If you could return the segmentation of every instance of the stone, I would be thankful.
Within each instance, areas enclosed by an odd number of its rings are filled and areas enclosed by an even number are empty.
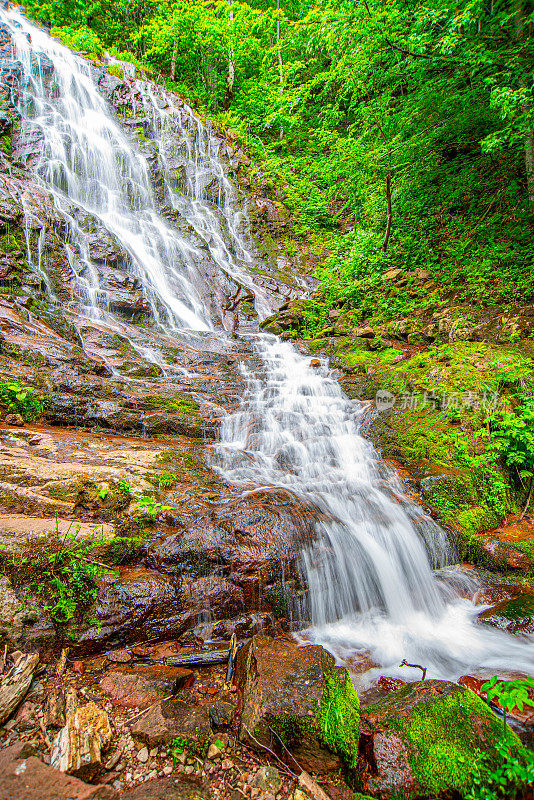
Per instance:
[[[214,729],[228,727],[231,725],[235,711],[235,707],[230,703],[222,701],[218,701],[209,705],[209,715],[212,726]]]
[[[477,617],[477,621],[484,623],[508,632],[514,634],[530,635],[534,634],[534,594],[526,594],[526,593],[517,597],[497,603],[492,607],[481,612]]]
[[[30,730],[39,727],[39,720],[41,713],[41,706],[28,700],[26,700],[19,708],[16,717],[17,726],[23,730]]]
[[[134,738],[144,743],[150,748],[164,744],[178,736],[197,742],[211,736],[212,732],[208,710],[204,706],[194,705],[182,700],[171,699],[163,701],[151,707],[148,711],[133,722],[130,728],[131,733]]]
[[[116,668],[107,671],[100,681],[99,687],[103,694],[107,695],[116,706],[128,708],[144,708],[164,696],[172,695],[180,690],[190,688],[195,679],[195,674],[192,670],[161,665],[136,665],[131,668]]]
[[[7,638],[10,642],[15,642],[21,637],[23,629],[23,625],[25,617],[24,608],[14,592],[12,585],[8,577],[4,575],[0,575],[0,636]]]
[[[387,271],[382,275],[383,280],[390,281],[395,281],[398,277],[402,275],[402,270],[400,269],[391,269]]]
[[[137,754],[137,760],[141,763],[145,763],[148,761],[149,755],[148,749],[145,745]]]
[[[279,772],[275,767],[269,766],[262,766],[253,778],[252,786],[256,787],[263,792],[271,792],[275,794],[279,791],[282,785],[282,779]]]
[[[310,366],[313,368],[318,368],[321,366],[321,362],[320,359],[315,358],[310,361]]]
[[[98,785],[89,785],[76,778],[62,773],[45,764],[35,756],[35,750],[26,743],[20,742],[0,751],[0,800],[119,800],[118,792],[110,787]]]
[[[354,335],[359,338],[367,338],[371,339],[375,338],[375,332],[370,325],[365,325],[354,329]]]
[[[92,701],[83,706],[76,707],[77,701],[75,693],[71,689],[67,694],[66,704],[67,710],[65,726],[58,733],[52,745],[51,758],[51,764],[55,769],[89,779],[95,775],[102,763],[102,753],[109,745],[112,735],[111,727],[107,713]]]
[[[7,414],[4,421],[8,425],[19,427],[24,427],[25,422],[21,415],[17,414]]]
[[[360,727],[360,751],[365,763],[359,765],[364,784],[363,790],[375,796],[383,796],[397,793],[406,798],[462,794],[470,787],[469,771],[475,766],[478,750],[497,756],[496,743],[502,733],[502,723],[481,699],[472,692],[457,684],[436,680],[427,680],[413,683],[391,693],[374,705],[362,709]],[[521,744],[516,735],[508,730],[512,752],[519,752]]]
[[[210,800],[210,795],[207,789],[202,786],[199,780],[193,777],[170,777],[146,782],[136,788],[124,793],[121,797],[125,800]]]
[[[480,548],[482,552],[482,556],[486,561],[487,568],[496,571],[507,571],[509,570],[527,572],[532,569],[534,563],[528,555],[508,544],[490,536],[477,537],[477,544]]]

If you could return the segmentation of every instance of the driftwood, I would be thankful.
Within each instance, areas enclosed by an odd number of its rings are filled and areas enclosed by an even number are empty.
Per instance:
[[[165,659],[153,662],[164,664],[168,666],[189,668],[192,667],[201,667],[227,663],[230,656],[230,650],[217,650],[215,651],[201,652],[188,654],[183,656],[169,657]]]
[[[230,642],[230,648],[228,658],[226,677],[226,683],[229,683],[231,681],[234,670],[236,656],[239,649],[235,632],[232,635]]]
[[[0,678],[0,724],[7,720],[23,699],[31,683],[39,658],[37,654],[26,654],[17,651],[13,655],[13,666]]]

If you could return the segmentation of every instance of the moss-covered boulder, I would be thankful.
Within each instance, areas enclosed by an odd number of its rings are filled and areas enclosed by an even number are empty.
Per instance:
[[[365,763],[359,773],[363,778],[363,790],[376,797],[399,798],[447,797],[464,794],[471,784],[470,775],[480,751],[499,760],[496,744],[503,731],[503,724],[477,695],[460,685],[440,680],[427,680],[408,685],[388,695],[376,704],[362,709],[360,731],[360,753]],[[521,741],[508,729],[510,749],[519,756],[522,750]]]
[[[289,749],[300,766],[309,771],[339,770],[343,762],[355,767],[358,751],[359,727],[359,702],[347,671],[335,667],[334,658],[320,646],[299,646],[292,638],[282,639],[256,635],[238,652],[234,677],[238,699],[237,726],[240,737],[277,749],[280,757],[285,758]]]

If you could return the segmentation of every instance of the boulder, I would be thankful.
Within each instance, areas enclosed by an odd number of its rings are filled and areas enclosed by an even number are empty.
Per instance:
[[[171,699],[163,701],[151,707],[148,711],[133,722],[130,729],[133,737],[151,748],[167,742],[177,737],[182,739],[185,746],[190,745],[195,746],[206,744],[212,732],[208,707],[190,703],[184,700]]]
[[[316,772],[325,769],[340,769],[341,761],[331,750],[339,749],[333,741],[328,742],[330,750],[325,746],[324,731],[321,722],[325,699],[330,697],[332,688],[337,694],[336,701],[345,695],[345,670],[335,671],[333,657],[320,646],[299,646],[292,638],[274,639],[257,635],[240,649],[236,658],[234,680],[237,690],[236,728],[241,739],[251,738],[269,746],[277,746],[277,737],[290,749],[298,763],[305,769]],[[354,706],[357,711],[357,698],[354,689]],[[284,757],[284,750],[279,754]]]
[[[505,600],[496,604],[490,608],[483,611],[478,615],[478,621],[488,624],[513,634],[519,634],[530,635],[534,634],[534,594],[524,594],[509,600]]]
[[[195,674],[192,670],[174,667],[155,665],[136,665],[132,667],[115,668],[106,672],[100,682],[99,687],[103,694],[107,695],[117,706],[128,708],[144,708],[164,696],[173,694],[180,690],[187,689],[191,687],[195,679]]]
[[[477,543],[482,552],[482,556],[488,569],[496,571],[507,571],[511,570],[516,571],[527,572],[533,568],[533,561],[527,554],[500,540],[489,536],[477,537]]]
[[[502,734],[502,723],[481,699],[461,685],[438,680],[427,680],[410,684],[388,695],[377,703],[362,709],[360,729],[360,754],[364,763],[359,765],[365,791],[376,797],[401,796],[405,798],[449,796],[464,793],[470,786],[469,774],[478,757],[477,750],[497,757],[496,742]],[[508,731],[512,753],[521,751],[521,743],[513,731]]]
[[[40,761],[35,755],[35,750],[27,743],[20,742],[2,750],[0,754],[0,800],[118,800],[119,794],[109,786],[89,785],[76,778],[58,771]]]

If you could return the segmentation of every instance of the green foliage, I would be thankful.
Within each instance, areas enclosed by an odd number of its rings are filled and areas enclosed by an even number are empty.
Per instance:
[[[45,406],[44,402],[33,388],[22,384],[16,381],[7,381],[0,384],[0,405],[4,407],[11,413],[17,413],[21,415],[25,421],[31,422],[37,420],[42,416]]]
[[[171,751],[174,764],[176,765],[178,758],[182,753],[187,752],[202,759],[206,758],[207,753],[209,746],[209,735],[207,732],[198,730],[195,738],[189,738],[181,735],[176,737],[172,740],[172,744]]]
[[[166,506],[162,504],[154,498],[144,494],[137,502],[137,509],[140,515],[149,517],[155,519],[160,512],[165,511],[172,510],[173,506]]]
[[[53,27],[51,31],[51,35],[60,40],[63,44],[72,49],[90,57],[101,59],[105,49],[98,37],[92,30],[86,27],[82,27],[76,28],[67,26],[65,27]]]
[[[169,473],[165,472],[155,476],[154,481],[160,490],[166,490],[174,487],[178,482],[178,477],[173,473]]]
[[[520,757],[515,750],[511,748],[507,737],[503,736],[495,745],[500,758],[498,763],[488,755],[477,751],[476,758],[470,774],[471,787],[465,795],[465,800],[520,800],[524,797],[529,797],[528,793],[534,782],[534,752],[525,749]]]
[[[349,768],[355,768],[358,754],[360,707],[359,699],[347,670],[340,673],[333,669],[325,672],[325,687],[317,718],[321,737],[325,744],[335,752],[340,754]]]
[[[534,707],[534,679],[529,678],[525,679],[506,680],[499,680],[497,676],[493,676],[490,680],[482,685],[481,690],[487,694],[488,702],[496,698],[499,704],[504,710],[504,726],[506,734],[506,712],[510,712],[517,708],[521,713],[523,710],[523,706],[528,705]]]
[[[42,558],[40,564],[35,565],[40,577],[36,592],[48,599],[46,608],[55,624],[63,625],[80,616],[97,596],[97,581],[107,571],[103,566],[94,562],[91,558],[94,550],[102,544],[102,540],[95,536],[79,541],[80,526],[73,522],[64,534],[60,534],[58,520],[56,516],[55,548],[49,555]]]
[[[529,397],[520,413],[516,414],[510,413],[504,414],[497,424],[494,431],[494,448],[503,458],[507,466],[514,467],[520,477],[532,477],[534,460],[534,399]]]

